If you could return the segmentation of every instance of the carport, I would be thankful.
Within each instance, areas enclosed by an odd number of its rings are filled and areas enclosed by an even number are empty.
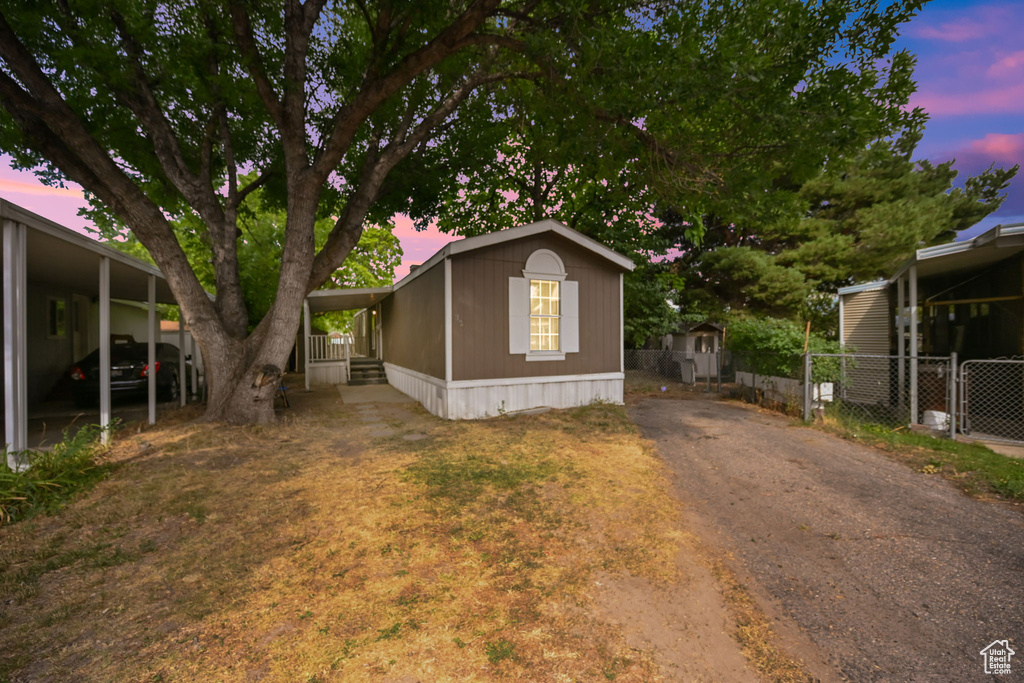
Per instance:
[[[0,219],[2,223],[4,390],[5,441],[8,467],[19,467],[17,454],[28,447],[27,436],[29,393],[29,353],[46,353],[45,344],[37,341],[38,335],[28,327],[31,292],[36,288],[67,292],[67,296],[45,298],[48,329],[41,335],[43,340],[67,337],[67,328],[77,324],[75,301],[84,301],[98,308],[98,343],[100,357],[99,425],[109,427],[111,419],[111,299],[147,302],[148,322],[146,329],[149,365],[154,368],[159,334],[155,304],[177,304],[166,281],[157,268],[86,237],[0,198]],[[156,420],[156,373],[148,373],[148,417],[151,424]],[[185,369],[184,329],[179,332],[179,368]],[[33,316],[41,315],[34,309]],[[182,391],[181,402],[186,398]]]

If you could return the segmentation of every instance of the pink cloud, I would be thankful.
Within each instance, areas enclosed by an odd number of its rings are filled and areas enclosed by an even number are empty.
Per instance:
[[[994,162],[1012,164],[1021,163],[1024,158],[1024,133],[1014,134],[1005,134],[991,133],[980,139],[971,141],[966,150],[968,154],[975,154],[989,158]]]
[[[911,32],[919,37],[950,42],[962,42],[983,37],[991,32],[991,27],[972,21],[961,21],[957,22],[949,22],[934,26],[921,26]]]
[[[1003,78],[1016,75],[1024,66],[1024,51],[1018,51],[1005,56],[1000,59],[989,67],[986,74],[991,78]]]
[[[398,237],[403,250],[403,258],[401,264],[396,268],[395,275],[396,281],[408,274],[411,266],[421,264],[444,246],[458,238],[440,232],[434,223],[430,224],[426,230],[418,231],[413,227],[413,222],[407,215],[398,214],[393,217],[394,227],[393,234]]]
[[[922,90],[911,97],[910,106],[922,108],[931,115],[950,115],[1016,113],[1024,112],[1024,81],[1008,87],[995,87],[971,93],[942,92]]]
[[[26,182],[0,178],[0,192],[7,193],[33,195],[43,195],[67,197],[73,197],[79,199],[84,199],[83,194],[81,189],[72,188],[60,188],[52,187],[36,182]]]

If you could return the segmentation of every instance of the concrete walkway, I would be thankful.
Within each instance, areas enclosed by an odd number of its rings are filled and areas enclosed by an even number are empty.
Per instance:
[[[337,385],[338,391],[344,404],[377,403],[416,403],[414,399],[400,392],[392,386],[384,384],[376,385],[352,386],[346,385]]]

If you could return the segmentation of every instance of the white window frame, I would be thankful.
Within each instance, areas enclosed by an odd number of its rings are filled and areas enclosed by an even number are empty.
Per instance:
[[[510,335],[509,350],[512,355],[523,355],[526,361],[555,361],[564,360],[567,353],[579,352],[578,315],[578,283],[567,279],[567,272],[561,259],[553,250],[539,249],[531,254],[525,265],[522,278],[509,277],[509,325]],[[531,280],[559,282],[558,319],[559,350],[531,350],[531,329],[532,307]]]
[[[47,334],[47,339],[64,339],[68,337],[69,312],[66,298],[57,296],[47,296],[46,314]]]

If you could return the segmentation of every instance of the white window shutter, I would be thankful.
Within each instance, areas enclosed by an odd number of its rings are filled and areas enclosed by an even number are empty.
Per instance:
[[[579,353],[579,293],[578,282],[566,280],[561,283],[561,299],[560,303],[561,311],[560,331],[561,341],[561,351],[568,353]]]
[[[529,352],[530,334],[530,322],[529,317],[530,307],[529,282],[526,278],[514,277],[509,277],[509,354],[525,354]]]

